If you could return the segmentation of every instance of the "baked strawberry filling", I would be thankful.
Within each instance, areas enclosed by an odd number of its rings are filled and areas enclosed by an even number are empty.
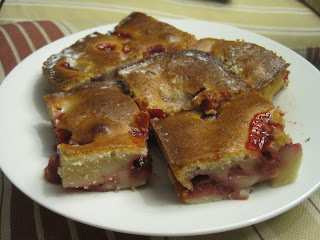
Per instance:
[[[143,52],[143,56],[146,57],[152,54],[163,52],[167,51],[166,50],[164,46],[162,45],[154,45],[156,46],[152,46],[148,48],[144,51]]]
[[[230,194],[231,190],[225,187],[224,187],[208,177],[208,175],[196,175],[192,180],[194,189],[193,190],[189,190],[183,187],[181,183],[173,176],[172,178],[175,189],[176,192],[179,198],[180,198],[184,201],[189,201],[193,199],[206,198],[206,197],[215,196],[215,200],[223,199],[224,198]]]
[[[113,35],[117,36],[120,40],[124,40],[129,39],[131,38],[130,34],[126,33],[122,31],[115,31],[110,34]]]
[[[288,70],[287,69],[284,77],[284,81],[288,81],[289,79],[289,77],[290,71]]]
[[[71,67],[70,63],[66,62],[63,62],[59,65],[62,67],[68,70],[70,70],[79,71]]]
[[[265,112],[267,113],[262,113],[255,115],[250,124],[249,129],[250,133],[249,135],[249,139],[246,145],[247,149],[256,151],[260,151],[264,152],[269,145],[274,139],[273,135],[272,134],[275,129],[282,130],[284,129],[284,126],[278,123],[271,122],[270,120],[271,116],[270,112]]]
[[[160,108],[147,108],[147,112],[149,113],[151,119],[154,118],[158,118],[162,119],[166,117],[166,115],[164,111]]]
[[[130,47],[128,45],[124,45],[122,49],[122,52],[126,54],[130,53],[131,51]]]
[[[212,168],[203,168],[195,163],[198,161],[194,159],[194,163],[187,174],[188,178],[180,182],[170,168],[169,173],[178,196],[184,201],[190,203],[195,203],[226,199],[238,199],[243,200],[248,199],[249,195],[253,190],[253,186],[258,183],[263,181],[270,180],[272,186],[279,186],[293,182],[300,164],[302,153],[302,149],[300,144],[292,144],[289,138],[285,137],[285,140],[278,136],[284,137],[283,132],[284,126],[278,122],[273,122],[271,112],[263,112],[258,114],[254,115],[248,127],[248,138],[242,149],[247,150],[244,155],[237,155],[239,158],[231,158],[223,164],[219,164]]]
[[[64,143],[68,144],[71,139],[72,134],[69,130],[65,129],[56,129],[56,135],[57,141],[57,145],[63,143]]]
[[[47,166],[44,171],[45,172],[45,176],[47,180],[53,183],[60,184],[61,184],[61,178],[58,173],[58,169],[60,164],[59,155],[57,154],[55,154],[50,157],[49,162]]]
[[[149,135],[149,114],[144,112],[140,112],[136,117],[135,119],[135,123],[137,126],[137,128],[134,128],[129,131],[132,136],[137,137],[143,137],[147,139]]]
[[[227,98],[229,96],[225,93],[223,92],[218,95],[220,96],[215,96],[212,94],[208,94],[206,95],[204,100],[202,100],[200,107],[201,111],[206,112],[212,110],[217,110],[221,105]]]
[[[147,103],[143,101],[139,98],[138,99],[137,97],[136,102],[141,110],[143,111],[147,111],[151,120],[153,118],[158,118],[162,119],[166,117],[166,113],[160,108],[154,108],[148,107],[148,103]],[[151,72],[147,71],[146,74],[154,74]]]
[[[182,186],[173,175],[175,189],[178,195],[182,200],[192,202],[192,199],[207,198],[214,198],[214,200],[227,199],[225,198],[244,200],[248,199],[249,195],[253,190],[252,186],[257,183],[267,180],[275,178],[278,176],[278,172],[282,170],[283,165],[286,160],[285,156],[278,155],[279,159],[276,158],[270,154],[261,153],[260,157],[245,162],[245,164],[234,164],[227,168],[215,169],[215,171],[205,172],[195,176],[190,180],[192,184],[192,189],[188,189]],[[284,147],[287,155],[299,151],[299,143]]]
[[[178,192],[178,195],[184,200],[188,200],[200,198],[212,197],[216,200],[228,198],[231,199],[238,199],[243,200],[248,199],[250,193],[253,190],[252,185],[257,183],[277,176],[279,164],[279,160],[262,156],[262,157],[248,161],[244,164],[234,164],[227,168],[220,168],[210,172],[200,174],[195,176],[190,180],[193,188],[189,189],[184,188],[181,184],[176,181],[175,187]]]
[[[100,191],[110,191],[137,187],[144,184],[151,172],[151,161],[148,156],[147,142],[149,131],[149,113],[141,112],[134,101],[117,87],[111,87],[95,83],[87,87],[80,88],[66,93],[59,93],[45,96],[51,111],[52,125],[56,135],[56,154],[51,157],[48,165],[45,169],[45,176],[50,182],[61,183],[64,188],[73,188],[88,189]]]
[[[143,180],[147,178],[152,172],[152,159],[148,156],[144,157],[142,156],[134,160],[132,164],[130,164],[130,177]]]
[[[123,186],[127,185],[131,183],[138,183],[135,185],[139,185],[146,180],[148,176],[152,173],[152,162],[150,156],[140,156],[130,161],[127,167],[122,167],[111,173],[106,173],[106,175],[99,176],[99,178],[83,187],[83,188],[91,190],[106,191],[117,189],[110,186],[110,189],[105,187],[109,185],[114,186]],[[55,127],[56,132],[56,136],[57,142],[55,147],[58,152],[58,154],[51,155],[48,165],[45,169],[45,175],[46,179],[53,183],[60,184],[62,181],[58,171],[60,166],[60,154],[57,146],[61,144],[66,144],[70,145],[79,146],[80,144],[76,143],[72,138],[72,132],[66,129],[61,128]],[[141,112],[136,116],[135,123],[138,127],[138,128],[129,132],[135,137],[142,138],[148,138],[149,114]],[[100,124],[97,124],[92,127],[91,131],[94,137],[107,131],[104,125]],[[57,122],[54,119],[53,122]],[[107,158],[106,161],[110,161]],[[74,186],[74,187],[78,188],[78,186]]]

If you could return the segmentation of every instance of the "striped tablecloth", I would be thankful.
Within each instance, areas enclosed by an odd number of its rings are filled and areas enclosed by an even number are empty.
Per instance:
[[[185,0],[126,0],[112,1],[106,0],[82,1],[6,0],[0,11],[0,83],[15,66],[27,56],[41,47],[57,39],[74,32],[108,23],[117,22],[133,11],[141,11],[157,17],[190,18],[221,22],[253,31],[273,39],[287,46],[302,55],[316,66],[320,67],[320,17],[306,5],[300,1],[288,0],[274,0],[258,1],[254,0],[214,1],[205,0],[201,1]],[[93,227],[71,220],[56,214],[39,205],[27,197],[14,186],[10,182],[5,175],[0,172],[0,239],[106,239],[110,240],[119,239],[133,240],[138,239],[223,239],[320,239],[320,190],[316,191],[313,195],[293,209],[279,216],[264,222],[240,229],[211,235],[187,237],[161,237],[139,236],[114,232]]]

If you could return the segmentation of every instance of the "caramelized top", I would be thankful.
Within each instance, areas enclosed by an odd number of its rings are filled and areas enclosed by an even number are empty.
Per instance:
[[[48,109],[52,116],[52,122],[57,133],[62,129],[70,132],[71,136],[68,145],[80,145],[91,144],[92,148],[106,147],[110,148],[114,145],[123,142],[123,144],[135,145],[137,144],[145,147],[145,140],[148,136],[142,132],[137,119],[142,114],[133,100],[128,96],[124,94],[116,87],[112,87],[96,85],[94,86],[78,88],[68,92],[58,93],[45,96],[48,103]],[[139,136],[130,132],[141,133]]]
[[[195,163],[200,165],[210,163],[224,164],[225,161],[235,160],[238,156],[243,157],[248,150],[246,146],[249,138],[250,124],[256,114],[265,113],[270,113],[272,122],[283,124],[283,120],[271,102],[264,98],[258,93],[254,91],[250,91],[239,94],[233,96],[227,101],[222,104],[218,111],[218,117],[212,121],[207,121],[201,118],[200,114],[194,111],[178,113],[161,120],[157,119],[151,119],[152,125],[160,141],[159,141],[168,160],[168,162],[174,173],[180,169],[185,168]],[[283,141],[287,141],[287,138],[282,138]]]
[[[277,56],[275,53],[255,44],[241,41],[229,41],[218,39],[205,38],[198,41],[198,43],[191,47],[197,49],[211,53],[213,56],[217,57],[227,65],[229,66],[231,70],[238,74],[249,86],[258,91],[265,87],[267,85],[276,77],[279,72],[284,71],[289,65],[282,58]]]
[[[72,88],[88,83],[93,80],[104,77],[109,74],[113,77],[113,70],[117,67],[119,67],[128,62],[140,59],[153,53],[177,49],[185,48],[196,42],[195,37],[187,33],[181,31],[168,24],[159,21],[142,13],[133,13],[121,21],[119,25],[115,27],[115,30],[105,35],[100,33],[95,32],[81,39],[61,52],[50,57],[46,60],[43,66],[43,72],[45,77],[49,79],[54,89],[58,91],[66,91]]]
[[[89,82],[95,78],[99,78],[101,74],[107,72],[111,68],[116,66],[120,62],[125,60],[128,56],[127,54],[123,53],[122,49],[124,40],[119,40],[117,36],[112,35],[108,36],[95,32],[79,40],[75,43],[61,52],[52,56],[46,60],[43,66],[44,75],[50,80],[55,90],[61,91],[65,91]]]
[[[152,108],[160,108],[166,113],[173,113],[181,110],[184,105],[188,103],[200,92],[206,90],[214,90],[220,92],[237,92],[251,89],[237,75],[230,71],[228,67],[219,60],[201,51],[186,49],[156,54],[129,66],[119,71],[119,74],[124,77],[124,82],[131,91],[136,99],[139,99],[145,107]]]
[[[140,55],[147,52],[155,46],[163,46],[164,48],[159,47],[159,52],[181,49],[189,47],[191,45],[196,43],[196,38],[192,35],[188,33],[182,31],[166,23],[157,20],[143,13],[134,12],[124,19],[115,27],[115,31],[118,32],[129,33],[131,41],[127,43],[128,47]]]

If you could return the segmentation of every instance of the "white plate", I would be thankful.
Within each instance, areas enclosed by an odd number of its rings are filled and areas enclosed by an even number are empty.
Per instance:
[[[0,130],[1,134],[0,143],[1,148],[0,155],[1,168],[14,185],[35,201],[49,209],[64,216],[87,224],[106,229],[136,234],[173,236],[205,234],[230,230],[246,226],[260,222],[280,214],[299,204],[318,188],[320,180],[319,168],[320,164],[318,153],[320,140],[319,121],[320,114],[319,104],[320,72],[304,59],[292,51],[273,41],[253,33],[217,23],[191,20],[178,20],[166,19],[165,21],[185,31],[195,34],[198,38],[209,37],[231,39],[242,39],[256,43],[276,52],[290,63],[290,85],[275,97],[275,105],[280,107],[286,113],[284,117],[287,121],[286,130],[292,137],[294,141],[302,144],[304,152],[303,160],[297,181],[293,184],[273,189],[266,185],[257,186],[247,201],[229,200],[196,205],[189,205],[181,203],[177,197],[167,177],[166,170],[157,149],[151,149],[160,157],[154,157],[155,169],[153,176],[147,185],[135,191],[107,192],[108,193],[94,192],[67,191],[56,185],[50,184],[43,178],[43,171],[52,152],[54,140],[43,96],[49,88],[41,74],[42,63],[51,55],[70,45],[80,38],[94,31],[98,31],[104,33],[112,29],[114,25],[109,25],[87,30],[64,38],[47,45],[24,60],[10,73],[2,84],[0,90]]]

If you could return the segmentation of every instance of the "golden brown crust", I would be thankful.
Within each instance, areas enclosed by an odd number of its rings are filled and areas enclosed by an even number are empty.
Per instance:
[[[212,162],[221,161],[222,156],[235,152],[246,151],[245,144],[248,140],[249,129],[249,125],[254,115],[258,113],[274,111],[274,107],[272,103],[262,97],[256,92],[251,91],[246,93],[241,94],[231,97],[228,102],[223,103],[219,110],[219,117],[214,121],[205,121],[200,113],[194,111],[178,113],[162,120],[157,119],[152,121],[153,127],[162,140],[161,143],[167,147],[166,151],[170,157],[168,162],[174,169],[174,170],[185,167],[189,164],[196,162],[214,161]]]
[[[55,90],[60,91],[66,91],[90,82],[96,78],[96,79],[107,73],[117,66],[120,62],[127,58],[127,55],[122,52],[122,42],[117,37],[112,35],[108,36],[95,32],[78,41],[58,54],[53,55],[47,59],[43,65],[43,71],[44,75],[51,83]],[[103,44],[109,44],[116,48],[112,50],[103,50]]]
[[[245,166],[247,164],[252,165],[262,156],[260,152],[250,150],[247,146],[250,130],[250,123],[256,114],[267,113],[271,113],[271,122],[282,125],[285,123],[272,103],[255,91],[250,91],[234,95],[221,105],[218,111],[218,117],[213,121],[207,121],[201,118],[202,115],[195,111],[177,113],[164,119],[152,119],[151,121],[160,145],[164,152],[171,170],[179,183],[183,185],[186,189],[192,190],[193,186],[191,182],[192,178],[198,175],[219,175],[218,171],[227,170],[236,164]],[[271,148],[282,149],[285,145],[290,143],[290,139],[282,130],[276,130],[274,142],[274,146],[270,145]],[[253,175],[250,181],[251,184],[264,180],[275,177],[274,172],[261,176]]]
[[[124,94],[117,86],[109,86],[103,83],[91,83],[91,84],[70,90],[70,91],[57,93],[45,96],[48,103],[48,109],[51,114],[53,127],[56,132],[58,157],[59,161],[58,168],[58,173],[62,180],[63,187],[94,189],[101,191],[119,190],[120,189],[134,187],[144,184],[151,171],[151,167],[145,162],[147,157],[147,149],[146,142],[148,135],[148,122],[149,118],[147,114],[140,111],[132,98]],[[141,158],[144,164],[140,166],[139,161],[135,166],[134,161]]]
[[[169,114],[176,112],[181,111],[184,105],[188,104],[192,99],[196,95],[201,91],[205,91],[213,90],[218,92],[231,93],[242,91],[246,91],[250,89],[237,75],[230,71],[226,65],[216,58],[209,55],[201,51],[186,49],[182,50],[172,51],[157,54],[130,65],[119,71],[119,75],[123,77],[123,81],[134,97],[144,102],[144,106],[151,108],[159,108]]]
[[[282,88],[288,66],[282,58],[255,44],[238,41],[229,41],[208,38],[197,41],[193,35],[181,31],[167,24],[141,13],[134,12],[120,22],[113,31],[105,35],[95,32],[78,41],[69,47],[47,59],[43,66],[43,73],[58,93],[45,96],[58,142],[57,146],[58,154],[51,159],[61,177],[63,187],[81,187],[96,190],[115,190],[143,185],[151,171],[147,158],[146,141],[148,137],[149,116],[154,117],[151,123],[169,165],[169,174],[179,197],[190,204],[227,198],[245,199],[252,190],[252,185],[261,181],[272,179],[274,185],[286,184],[295,180],[301,159],[302,152],[300,144],[291,144],[291,139],[283,132],[284,122],[277,110],[269,100]],[[124,94],[117,85],[122,80],[132,96]],[[252,130],[252,124],[255,120],[263,127]],[[269,141],[266,148],[259,148],[265,141]],[[265,135],[261,141],[259,134],[263,129]],[[255,119],[261,115],[264,121]],[[134,100],[140,105],[140,110]]]
[[[158,45],[163,45],[166,51],[168,51],[187,48],[191,45],[196,43],[196,38],[192,35],[188,33],[182,31],[166,23],[157,20],[145,14],[137,12],[134,12],[124,19],[115,27],[115,31],[121,31],[119,32],[129,33],[132,41],[128,42],[128,47],[141,56],[149,47],[152,47]]]
[[[98,86],[83,87],[72,90],[68,92],[57,93],[45,96],[48,103],[48,109],[52,116],[53,125],[56,130],[62,129],[67,130],[72,133],[70,141],[77,145],[89,145],[87,146],[80,146],[73,149],[83,149],[86,153],[93,151],[109,148],[113,148],[113,145],[118,146],[117,142],[114,138],[122,138],[127,135],[126,145],[123,141],[120,145],[145,147],[144,138],[133,140],[135,138],[130,134],[130,130],[140,129],[136,122],[136,118],[140,112],[134,100],[121,92],[118,87],[113,87],[97,85]],[[76,155],[79,150],[75,150]]]
[[[272,99],[273,95],[283,87],[285,80],[284,78],[286,70],[289,65],[280,57],[271,51],[255,44],[241,41],[229,41],[220,39],[206,38],[198,41],[192,48],[198,49],[207,52],[220,59],[233,71],[237,74],[250,86],[255,90],[261,93],[269,99]]]
[[[78,41],[58,54],[53,55],[44,62],[43,69],[44,76],[48,79],[52,86],[57,91],[66,91],[70,89],[90,82],[93,80],[100,78],[106,79],[114,77],[115,69],[128,62],[140,59],[149,54],[159,51],[164,51],[185,48],[196,42],[195,37],[190,34],[181,31],[168,24],[159,21],[142,13],[132,13],[118,24],[113,31],[105,35],[97,32],[92,33]]]

